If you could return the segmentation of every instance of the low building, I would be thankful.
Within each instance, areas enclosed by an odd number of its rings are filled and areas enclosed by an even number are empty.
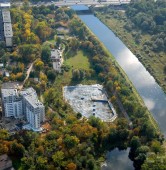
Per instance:
[[[63,95],[64,99],[68,102],[76,113],[81,113],[84,117],[89,118],[90,116],[94,116],[100,118],[102,121],[107,122],[113,122],[117,117],[116,111],[115,110],[113,106],[109,101],[105,90],[104,89],[102,85],[96,84],[94,85],[85,85],[69,86],[65,86],[63,89]]]
[[[39,101],[35,90],[32,88],[25,89],[21,91],[16,90],[18,89],[12,88],[3,88],[1,89],[2,97],[2,101],[4,116],[7,117],[12,117],[10,116],[17,118],[26,118],[27,122],[28,122],[29,126],[32,130],[35,130],[40,129],[42,121],[43,123],[45,119],[45,108],[43,104]]]
[[[7,154],[2,154],[4,155],[0,155],[0,170],[14,170],[14,168],[13,168],[11,159],[9,158]]]
[[[62,56],[62,52],[60,50],[56,49],[52,49],[51,52],[51,57],[50,57],[53,63],[53,69],[58,72],[61,72],[61,68],[63,61]]]

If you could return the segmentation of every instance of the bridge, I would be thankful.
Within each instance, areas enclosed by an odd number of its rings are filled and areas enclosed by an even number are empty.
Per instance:
[[[58,7],[62,6],[66,6],[81,5],[85,5],[89,6],[93,5],[96,6],[111,5],[120,5],[129,4],[131,0],[61,0],[59,1],[42,2],[38,2],[37,4],[29,4],[32,6],[40,6],[42,5],[47,6],[51,5],[60,6]]]

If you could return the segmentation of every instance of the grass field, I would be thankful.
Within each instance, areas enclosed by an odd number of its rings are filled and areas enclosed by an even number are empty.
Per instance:
[[[64,72],[62,75],[58,75],[58,77],[55,82],[55,84],[59,84],[61,86],[71,85],[84,84],[96,84],[98,82],[97,77],[98,76],[88,77],[90,78],[85,77],[83,80],[77,81],[72,81],[72,70],[75,69],[80,69],[88,71],[92,70],[91,67],[91,65],[89,59],[89,54],[84,51],[80,50],[76,51],[69,51],[65,54],[64,55],[64,65],[69,66],[70,70],[68,72]]]
[[[66,59],[65,64],[69,65],[70,66],[74,69],[80,69],[89,70],[90,68],[90,64],[87,54],[81,50],[79,51],[76,53],[75,53],[73,57],[71,55],[70,57]]]

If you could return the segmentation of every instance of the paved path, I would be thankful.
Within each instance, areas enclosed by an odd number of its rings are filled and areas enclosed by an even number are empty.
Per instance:
[[[125,109],[124,108],[122,103],[121,102],[121,101],[118,96],[116,92],[114,91],[113,93],[116,98],[116,102],[117,102],[119,108],[123,114],[125,118],[126,118],[130,125],[132,123]]]
[[[29,77],[30,73],[32,70],[34,62],[32,63],[31,63],[29,68],[28,69],[26,73],[26,77],[23,82],[19,85],[19,89],[22,90],[23,87]]]

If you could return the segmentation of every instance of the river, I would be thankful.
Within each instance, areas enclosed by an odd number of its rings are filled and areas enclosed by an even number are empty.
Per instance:
[[[166,122],[165,124],[166,118],[166,95],[158,84],[137,58],[125,45],[115,34],[96,17],[92,14],[88,15],[79,15],[80,18],[86,25],[98,38],[105,46],[114,57],[121,67],[125,72],[131,81],[142,98],[145,104],[157,122],[161,130],[166,137]],[[80,6],[75,6],[77,7],[72,7],[76,10],[79,10],[83,8],[85,11],[85,5],[84,7]]]
[[[142,98],[145,104],[151,113],[158,124],[161,130],[166,138],[166,95],[161,88],[154,79],[137,58],[126,46],[115,34],[96,17],[92,14],[87,14],[89,15],[79,15],[80,18],[85,24],[98,38],[105,46],[114,57],[121,67],[125,72],[135,87],[139,94]],[[72,8],[77,11],[78,10],[87,10],[87,7],[83,6],[73,6]],[[128,153],[127,151],[122,154],[127,157]],[[122,164],[122,162],[117,161],[117,164]],[[115,165],[112,169],[116,169]],[[129,167],[124,168],[127,170]],[[119,155],[121,156],[121,154],[119,151]],[[115,154],[111,152],[112,154],[115,155]],[[118,152],[117,150],[116,153]]]

